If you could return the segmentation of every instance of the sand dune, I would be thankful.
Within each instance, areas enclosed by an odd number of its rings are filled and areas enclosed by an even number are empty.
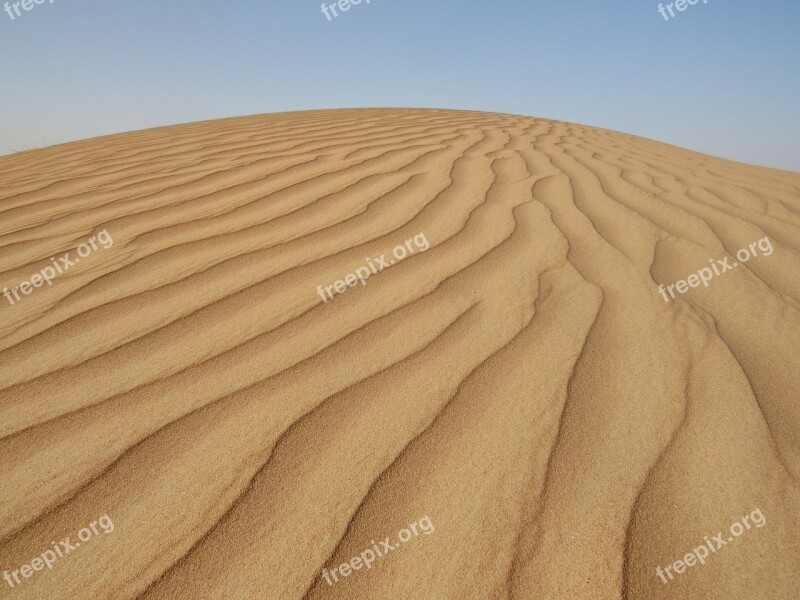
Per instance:
[[[770,598],[800,598],[800,391],[800,175],[727,161],[621,133],[558,121],[468,111],[361,109],[274,114],[190,124],[98,138],[0,158],[0,287],[14,288],[106,231],[114,244],[98,247],[56,277],[13,302],[0,295],[0,565],[14,585],[0,581],[0,598],[315,599]],[[761,254],[665,301],[661,290],[765,237],[774,251]],[[332,585],[323,575],[425,518],[433,525],[369,565],[340,570]],[[663,582],[656,573],[720,533],[732,540]],[[383,255],[394,263],[339,293],[334,283]],[[43,567],[34,560],[66,538],[82,543]],[[766,520],[733,539],[727,528],[756,509]],[[84,535],[102,514],[114,526]],[[421,233],[429,248],[410,244]]]

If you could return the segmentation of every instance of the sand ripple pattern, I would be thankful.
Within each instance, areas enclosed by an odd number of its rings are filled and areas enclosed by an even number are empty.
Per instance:
[[[0,296],[0,569],[15,569],[105,512],[116,528],[12,589],[0,580],[0,599],[431,599],[800,598],[800,175],[726,161],[630,135],[558,121],[469,111],[360,109],[253,116],[147,130],[77,142],[0,158],[0,286],[14,286],[104,228],[115,243],[12,307]],[[664,586],[654,572],[758,506],[768,522]],[[776,250],[666,304],[656,290],[766,235]],[[427,514],[437,530],[330,587],[319,575]],[[432,246],[323,305],[315,286],[332,282],[422,231]]]

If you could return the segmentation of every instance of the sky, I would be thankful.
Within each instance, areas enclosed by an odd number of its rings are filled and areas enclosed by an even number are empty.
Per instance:
[[[215,118],[304,109],[380,106],[454,108],[510,113],[563,120],[627,132],[743,162],[800,171],[800,2],[796,0],[703,0],[665,21],[652,0],[373,0],[355,5],[328,21],[321,9],[321,0],[103,0],[47,0],[19,16],[0,13],[0,154],[112,133]]]

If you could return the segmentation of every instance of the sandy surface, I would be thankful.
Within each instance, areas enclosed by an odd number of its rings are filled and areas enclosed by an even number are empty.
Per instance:
[[[191,124],[93,139],[0,158],[0,287],[12,288],[105,230],[114,240],[13,304],[0,296],[0,570],[13,571],[106,514],[114,525],[12,587],[0,579],[1,598],[426,599],[796,598],[800,596],[800,274],[800,175],[730,162],[625,134],[562,122],[488,113],[435,110],[346,110],[275,114]],[[774,250],[665,302],[658,290],[767,236]],[[664,584],[656,573],[756,509],[766,519]],[[426,516],[434,528],[330,585],[321,576]],[[403,258],[324,302],[318,291],[421,233],[430,245]]]

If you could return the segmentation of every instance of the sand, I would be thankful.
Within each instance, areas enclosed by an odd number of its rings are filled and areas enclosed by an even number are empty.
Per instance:
[[[14,304],[0,296],[0,569],[13,571],[106,514],[114,525],[12,587],[0,579],[0,598],[428,599],[797,598],[800,594],[800,444],[800,175],[732,162],[626,134],[558,121],[480,112],[409,109],[360,109],[273,114],[189,124],[98,138],[0,157],[0,286],[12,288],[105,230],[114,240]],[[774,249],[666,302],[658,290],[766,236]],[[757,508],[766,519],[664,584],[656,573]],[[430,245],[323,302],[318,291],[422,232]],[[427,515],[434,528],[331,584],[321,576]]]

